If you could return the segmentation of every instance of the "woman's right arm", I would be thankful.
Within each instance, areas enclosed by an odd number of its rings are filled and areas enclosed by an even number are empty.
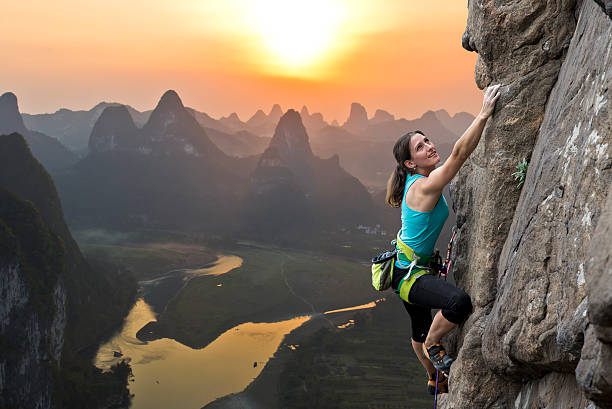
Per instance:
[[[426,195],[439,195],[443,189],[455,176],[458,172],[460,168],[477,146],[487,121],[494,111],[495,104],[500,95],[499,89],[500,84],[486,88],[484,93],[483,104],[481,111],[468,128],[456,143],[449,158],[443,165],[431,172],[429,176],[421,183],[421,192]]]

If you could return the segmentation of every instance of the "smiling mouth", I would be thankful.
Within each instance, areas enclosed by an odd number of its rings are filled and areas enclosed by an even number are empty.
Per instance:
[[[428,157],[429,158],[433,158],[431,157],[437,156],[437,152],[434,152],[433,154]]]

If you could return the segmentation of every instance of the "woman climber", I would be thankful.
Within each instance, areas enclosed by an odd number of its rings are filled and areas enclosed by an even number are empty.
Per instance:
[[[386,197],[387,204],[393,207],[401,207],[401,218],[402,226],[397,238],[398,255],[393,273],[392,288],[400,297],[411,319],[413,349],[429,375],[428,392],[435,395],[436,370],[443,372],[438,385],[438,393],[448,392],[448,380],[446,376],[453,361],[447,354],[441,343],[441,338],[459,324],[466,320],[472,310],[471,300],[468,294],[422,268],[428,264],[436,242],[448,215],[448,206],[442,193],[443,189],[454,177],[478,144],[487,121],[494,111],[495,104],[500,95],[498,84],[485,89],[482,109],[471,125],[455,144],[450,156],[442,166],[435,168],[440,161],[434,144],[420,131],[412,131],[398,139],[393,149],[394,156],[397,161],[397,167],[388,181]],[[439,309],[432,321],[431,308]]]

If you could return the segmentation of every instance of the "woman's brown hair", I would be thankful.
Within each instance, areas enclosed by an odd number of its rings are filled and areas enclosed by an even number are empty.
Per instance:
[[[393,207],[400,207],[402,202],[405,185],[408,173],[412,174],[412,171],[405,166],[404,162],[411,159],[410,150],[410,141],[412,136],[416,134],[424,135],[423,131],[417,130],[407,133],[398,139],[393,148],[393,154],[397,162],[397,166],[391,175],[387,183],[386,204]]]

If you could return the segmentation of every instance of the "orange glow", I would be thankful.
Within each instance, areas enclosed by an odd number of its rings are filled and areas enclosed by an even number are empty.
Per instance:
[[[361,102],[372,115],[377,108],[385,109],[399,117],[414,118],[429,109],[445,108],[450,112],[465,111],[476,113],[482,95],[474,83],[473,74],[476,55],[463,50],[460,44],[467,17],[467,6],[462,2],[417,2],[401,0],[250,1],[246,0],[205,1],[199,0],[135,0],[127,3],[116,0],[81,2],[62,0],[51,2],[27,0],[3,5],[3,23],[0,27],[0,47],[4,56],[0,71],[4,88],[0,92],[12,91],[17,94],[22,112],[52,112],[60,108],[88,109],[102,100],[123,102],[141,110],[151,109],[165,90],[176,89],[186,105],[219,117],[236,111],[245,121],[259,108],[267,110],[276,102],[285,109],[307,105],[311,112],[322,112],[327,120],[338,119],[341,123],[346,119],[351,102]]]

